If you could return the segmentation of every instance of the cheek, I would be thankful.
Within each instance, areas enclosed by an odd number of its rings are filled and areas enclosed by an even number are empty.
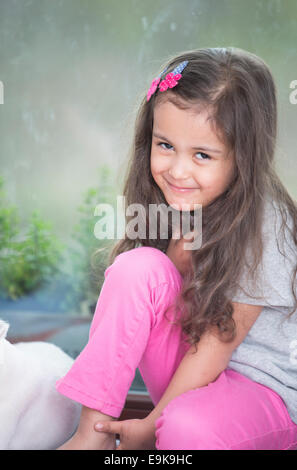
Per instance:
[[[152,176],[157,175],[161,173],[166,170],[167,166],[166,162],[166,158],[161,158],[160,156],[156,155],[152,152],[150,161]]]
[[[223,185],[229,181],[231,173],[231,168],[228,166],[219,164],[210,167],[204,172],[204,176],[206,181],[207,181],[211,184],[215,183],[219,185]]]
[[[211,176],[213,177],[209,179],[209,185],[213,185],[213,187],[217,188],[218,191],[222,191],[226,189],[230,182],[230,180],[232,176],[231,172],[227,169],[225,168],[221,168],[220,170]]]

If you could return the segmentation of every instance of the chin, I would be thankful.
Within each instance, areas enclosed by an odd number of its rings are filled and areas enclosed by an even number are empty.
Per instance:
[[[187,202],[182,203],[176,202],[169,202],[167,201],[170,207],[171,207],[176,210],[183,212],[189,212],[194,210],[194,204],[190,203],[185,203]],[[197,202],[196,204],[198,204]]]

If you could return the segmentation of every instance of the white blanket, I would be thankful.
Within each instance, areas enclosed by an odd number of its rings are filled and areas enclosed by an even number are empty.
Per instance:
[[[65,375],[73,363],[73,359],[55,345],[44,342],[26,342],[11,344],[6,338],[9,324],[0,319],[0,450],[40,450],[55,449],[71,437],[78,425],[81,409],[81,405],[58,393],[55,388],[55,382],[60,378]]]

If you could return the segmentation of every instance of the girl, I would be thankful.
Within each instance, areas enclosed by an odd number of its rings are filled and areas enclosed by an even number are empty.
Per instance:
[[[275,85],[267,65],[255,55],[236,48],[209,48],[185,52],[169,60],[164,70],[153,82],[141,104],[137,118],[132,156],[124,187],[125,204],[139,203],[146,209],[144,221],[147,229],[149,204],[164,204],[183,213],[185,205],[192,216],[197,203],[202,209],[202,243],[199,249],[186,250],[184,236],[176,240],[172,223],[168,223],[169,239],[126,238],[118,242],[113,249],[91,327],[89,341],[66,376],[56,384],[60,392],[83,405],[78,432],[60,449],[297,449],[297,299],[296,294],[297,250],[297,207],[276,174],[274,159],[277,117]],[[138,366],[155,407],[146,418],[117,422]],[[115,434],[120,434],[120,446],[115,446]]]

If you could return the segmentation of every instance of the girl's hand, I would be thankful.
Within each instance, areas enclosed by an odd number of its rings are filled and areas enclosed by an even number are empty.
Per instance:
[[[155,428],[148,419],[144,418],[145,419],[133,419],[121,421],[106,421],[95,424],[94,429],[98,431],[120,435],[120,443],[115,450],[136,450],[140,449],[151,450],[155,450]],[[98,430],[98,424],[103,426]]]
[[[190,243],[193,241],[194,235],[190,239],[186,239],[185,236],[189,236],[187,233],[183,238],[177,239],[171,238],[166,253],[167,255],[175,265],[179,271],[182,276],[184,277],[186,273],[190,271],[192,268],[191,260],[192,250],[190,249],[185,250],[184,245],[186,243]]]

